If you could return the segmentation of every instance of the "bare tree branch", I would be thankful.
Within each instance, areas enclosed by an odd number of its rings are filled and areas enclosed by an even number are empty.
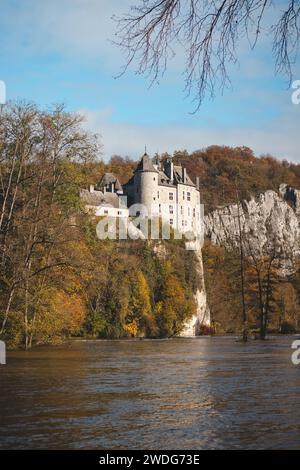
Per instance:
[[[297,58],[299,43],[299,30],[300,0],[289,0],[282,11],[270,0],[137,0],[137,5],[132,7],[128,13],[120,18],[114,17],[117,24],[116,38],[115,42],[126,54],[125,64],[120,74],[124,74],[130,65],[136,63],[136,73],[146,75],[152,84],[159,81],[165,72],[170,59],[174,57],[176,47],[182,47],[185,55],[185,61],[183,68],[185,79],[185,87],[187,94],[193,96],[196,103],[195,112],[198,110],[206,94],[214,98],[216,88],[223,90],[231,84],[228,70],[229,64],[238,62],[237,47],[243,38],[248,38],[252,50],[261,36],[272,34],[273,40],[273,51],[275,62],[275,71],[283,73],[291,82],[293,66]],[[270,24],[270,17],[274,12],[278,13],[274,24]]]

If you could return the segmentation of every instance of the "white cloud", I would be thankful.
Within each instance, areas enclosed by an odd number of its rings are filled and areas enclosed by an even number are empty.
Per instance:
[[[145,143],[150,154],[154,154],[157,150],[161,153],[166,151],[171,153],[175,150],[184,149],[191,151],[211,145],[247,146],[252,148],[256,155],[269,153],[276,157],[300,163],[299,147],[297,142],[300,107],[290,104],[289,110],[284,117],[278,119],[261,129],[253,128],[235,128],[217,125],[214,130],[211,126],[207,128],[203,126],[193,127],[181,125],[145,126],[130,124],[123,122],[113,122],[107,115],[107,110],[94,111],[86,110],[80,112],[86,116],[86,126],[94,132],[101,134],[105,160],[113,154],[127,155],[136,159],[143,153]]]

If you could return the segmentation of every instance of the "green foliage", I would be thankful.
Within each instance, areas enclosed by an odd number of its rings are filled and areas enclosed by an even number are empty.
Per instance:
[[[0,340],[4,341],[9,349],[13,349],[21,347],[23,342],[24,328],[23,317],[21,312],[12,311],[7,321],[5,330],[0,335]],[[3,315],[0,314],[0,322],[2,323],[3,319]]]
[[[88,337],[95,338],[101,337],[106,328],[107,324],[104,316],[102,312],[100,311],[88,310],[83,328],[84,335]]]

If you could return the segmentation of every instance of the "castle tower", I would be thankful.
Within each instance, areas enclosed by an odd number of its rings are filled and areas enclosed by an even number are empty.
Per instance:
[[[134,173],[134,202],[142,205],[146,208],[146,212],[141,211],[141,215],[148,215],[148,217],[157,213],[157,204],[158,182],[158,170],[154,166],[148,154],[145,152],[136,169]]]

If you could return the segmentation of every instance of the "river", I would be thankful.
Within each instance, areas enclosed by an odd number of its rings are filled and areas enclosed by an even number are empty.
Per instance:
[[[53,449],[261,449],[300,449],[300,367],[290,363],[292,337],[275,337],[264,342],[253,341],[245,345],[235,341],[234,337],[202,337],[193,339],[122,341],[72,341],[59,346],[37,348],[28,352],[9,352],[7,366],[0,366],[0,449]]]

